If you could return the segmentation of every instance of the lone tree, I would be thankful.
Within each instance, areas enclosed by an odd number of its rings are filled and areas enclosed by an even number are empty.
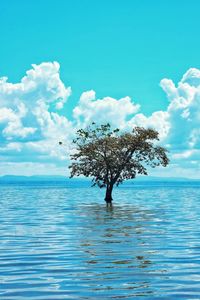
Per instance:
[[[110,124],[98,126],[94,123],[86,129],[81,129],[77,131],[77,136],[73,142],[76,146],[76,150],[75,154],[71,155],[72,163],[69,167],[71,170],[71,175],[70,177],[83,175],[87,177],[92,177],[93,185],[91,186],[97,185],[101,188],[106,186],[106,192],[105,199],[106,203],[111,205],[112,201],[112,191],[115,184],[117,186],[125,180],[131,179],[135,178],[137,174],[142,174],[147,175],[147,166],[154,167],[161,165],[165,168],[169,162],[165,148],[155,145],[155,141],[159,141],[158,132],[152,129],[146,129],[142,127],[135,127],[130,133],[122,132],[118,129],[112,130]]]

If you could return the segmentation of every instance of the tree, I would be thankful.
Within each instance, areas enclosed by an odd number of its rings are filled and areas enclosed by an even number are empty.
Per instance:
[[[71,175],[70,177],[83,175],[87,177],[92,177],[93,186],[97,185],[101,188],[106,186],[106,192],[105,199],[106,203],[111,205],[112,201],[112,191],[115,184],[117,186],[125,180],[131,179],[135,178],[137,174],[147,175],[147,167],[154,167],[161,165],[165,168],[169,162],[166,149],[154,143],[159,140],[158,131],[151,129],[146,129],[142,127],[136,127],[130,132],[122,132],[118,129],[112,130],[110,124],[108,124],[97,126],[93,121],[92,125],[85,129],[81,129],[77,131],[77,135],[73,142],[76,146],[76,152],[71,155],[72,163],[69,167],[71,170]]]

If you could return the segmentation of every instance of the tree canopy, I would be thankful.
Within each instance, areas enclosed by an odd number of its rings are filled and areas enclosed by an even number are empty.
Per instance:
[[[117,129],[112,129],[109,123],[98,126],[94,122],[91,125],[85,129],[78,130],[76,137],[73,142],[76,146],[76,152],[71,156],[72,162],[70,166],[71,172],[71,177],[83,175],[87,177],[92,177],[93,185],[97,185],[101,188],[106,186],[106,194],[105,201],[110,204],[112,200],[112,190],[114,185],[118,185],[125,180],[132,179],[138,174],[148,175],[147,171],[149,167],[154,168],[161,165],[161,166],[166,167],[169,162],[167,155],[167,149],[156,144],[159,139],[158,131],[151,129],[146,129],[142,127],[134,127],[132,132],[124,132]]]

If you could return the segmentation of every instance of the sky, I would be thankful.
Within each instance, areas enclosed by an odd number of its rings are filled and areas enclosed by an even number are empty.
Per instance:
[[[28,0],[1,0],[0,5],[0,163],[0,175],[10,174],[18,175],[46,174],[51,175],[68,175],[69,155],[73,150],[71,141],[77,128],[88,126],[94,120],[100,123],[110,122],[113,126],[130,131],[135,125],[154,128],[159,131],[161,144],[169,149],[170,167],[153,170],[151,174],[158,176],[169,176],[195,178],[200,178],[200,41],[199,37],[200,19],[200,0],[186,0],[111,0],[107,1],[81,0]],[[62,140],[65,147],[59,147],[58,140]]]

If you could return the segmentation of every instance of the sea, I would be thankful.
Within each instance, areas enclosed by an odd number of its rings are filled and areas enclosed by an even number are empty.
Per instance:
[[[113,195],[113,207],[106,207],[104,200],[105,189],[93,188],[85,181],[29,181],[22,181],[15,182],[0,182],[0,300],[18,300],[105,299],[143,299],[147,300],[160,299],[200,299],[200,183],[195,181],[182,181],[137,182],[123,185],[115,189]]]

